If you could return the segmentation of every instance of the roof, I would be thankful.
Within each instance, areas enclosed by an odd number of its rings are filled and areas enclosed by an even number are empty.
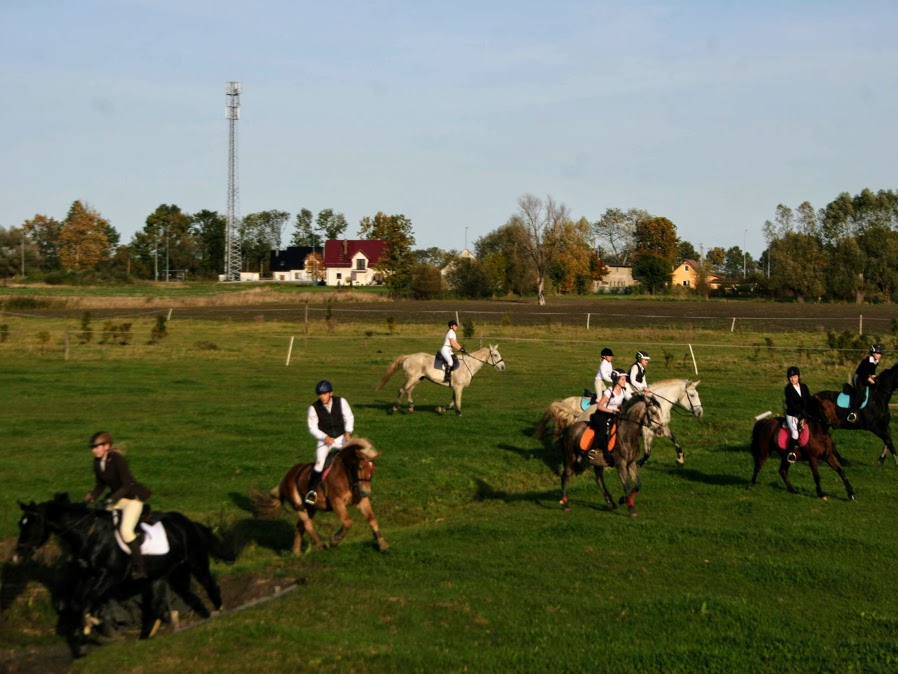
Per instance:
[[[387,244],[385,240],[344,240],[329,240],[325,242],[324,253],[324,264],[326,268],[351,267],[353,258],[360,252],[367,257],[369,265],[376,266]]]
[[[277,271],[303,270],[306,257],[313,252],[313,248],[306,246],[291,246],[283,250],[274,249],[270,251],[270,263],[269,267],[272,272]]]

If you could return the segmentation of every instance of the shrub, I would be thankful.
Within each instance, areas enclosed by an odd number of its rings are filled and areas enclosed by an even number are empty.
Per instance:
[[[470,339],[474,337],[475,333],[475,324],[471,318],[463,318],[462,321],[463,337],[466,339]]]
[[[442,294],[442,276],[439,269],[435,265],[427,264],[418,264],[413,267],[411,272],[410,291],[412,298],[420,300],[436,299]]]
[[[85,344],[91,341],[93,334],[93,330],[90,324],[91,322],[91,315],[89,311],[84,311],[81,317],[81,331],[78,336],[79,344]]]
[[[151,338],[148,344],[156,344],[168,335],[166,326],[167,320],[166,316],[161,314],[157,316],[155,324],[151,331]]]

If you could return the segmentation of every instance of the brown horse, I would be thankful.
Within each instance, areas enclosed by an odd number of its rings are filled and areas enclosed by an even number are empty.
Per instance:
[[[810,418],[805,421],[808,431],[807,444],[794,450],[798,460],[807,460],[813,474],[818,497],[824,499],[828,498],[821,488],[818,464],[822,461],[828,463],[837,473],[843,481],[849,500],[856,500],[854,492],[841,466],[836,458],[833,441],[825,427],[818,419]],[[753,427],[751,449],[754,460],[754,471],[749,488],[753,487],[760,471],[769,456],[774,453],[779,453],[781,460],[779,473],[790,493],[798,493],[789,480],[788,473],[790,465],[787,459],[788,450],[781,447],[778,440],[784,421],[783,417],[776,417],[758,420]]]
[[[316,504],[312,507],[304,503],[303,495],[307,493],[309,477],[314,463],[297,464],[288,471],[278,486],[267,493],[256,491],[251,492],[251,498],[257,515],[267,517],[275,514],[287,500],[296,512],[299,519],[296,525],[292,551],[296,556],[302,551],[303,533],[308,533],[317,548],[322,549],[326,547],[319,537],[312,523],[312,518],[317,510],[336,512],[343,526],[331,537],[330,546],[338,545],[353,524],[346,508],[351,504],[356,505],[368,521],[380,551],[386,551],[389,546],[381,533],[370,502],[371,483],[376,466],[375,461],[380,455],[366,438],[352,438],[337,454],[322,480]]]
[[[625,494],[619,502],[627,504],[631,517],[637,517],[634,500],[641,486],[638,472],[639,442],[643,427],[651,427],[657,431],[661,425],[661,409],[651,398],[636,396],[624,403],[621,414],[617,421],[617,440],[612,452],[618,476],[624,488]],[[604,468],[608,467],[600,450],[594,450],[586,454],[580,449],[580,440],[589,423],[579,420],[565,430],[561,443],[563,466],[561,477],[562,498],[560,502],[564,510],[569,510],[567,484],[572,474],[581,474],[589,465],[594,468],[596,484],[601,489],[609,509],[615,509],[617,505],[606,488],[603,477]]]

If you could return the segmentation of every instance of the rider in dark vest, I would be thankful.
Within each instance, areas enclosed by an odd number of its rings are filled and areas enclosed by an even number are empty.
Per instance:
[[[800,369],[796,366],[792,366],[787,369],[787,379],[789,383],[785,387],[784,391],[785,399],[785,417],[786,425],[790,433],[789,451],[787,455],[787,462],[794,463],[797,459],[795,450],[798,446],[800,430],[808,415],[808,408],[811,395],[807,385],[800,381]]]
[[[868,389],[876,385],[875,373],[883,352],[883,347],[879,344],[875,344],[870,347],[869,356],[864,358],[858,366],[853,377],[853,384],[854,392],[851,403],[851,410],[847,418],[848,421],[852,423],[857,420],[857,413],[863,403]]]
[[[317,401],[308,408],[307,422],[310,434],[316,439],[316,461],[309,479],[308,492],[304,501],[309,505],[315,505],[318,498],[317,490],[320,484],[327,457],[333,451],[340,449],[350,438],[354,430],[354,417],[349,403],[345,399],[333,396],[333,386],[328,380],[321,380],[316,386]]]

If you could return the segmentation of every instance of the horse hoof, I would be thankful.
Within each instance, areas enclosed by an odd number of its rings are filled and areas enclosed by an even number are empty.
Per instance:
[[[389,544],[384,540],[380,540],[382,541],[378,541],[378,548],[380,552],[384,552],[388,550],[389,548]]]
[[[461,410],[457,409],[456,410],[456,416],[461,416],[462,413]]]
[[[821,495],[821,500],[826,501],[830,500],[829,499],[827,495]]]
[[[151,629],[147,638],[151,638],[155,636],[159,629],[161,625],[161,620],[157,618],[154,623]]]
[[[631,511],[630,513],[630,517],[633,518],[634,518],[638,517],[638,513],[635,511]]]
[[[682,456],[678,456],[676,460],[677,465],[682,466],[683,466],[685,462],[683,457]]]
[[[444,410],[442,406],[437,406],[436,408],[436,412],[441,415],[444,413]]]

